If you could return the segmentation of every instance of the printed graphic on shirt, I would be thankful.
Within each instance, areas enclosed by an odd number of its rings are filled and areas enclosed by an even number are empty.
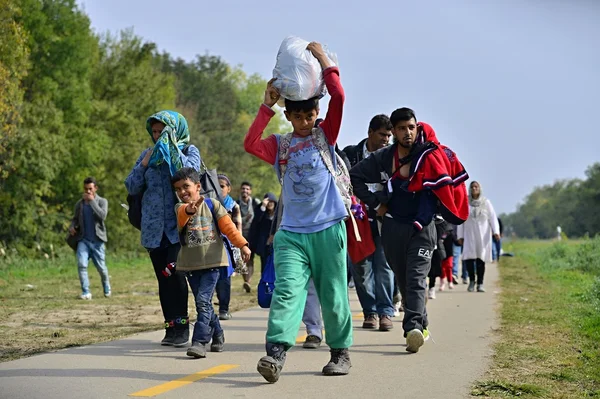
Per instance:
[[[190,247],[196,247],[209,245],[217,242],[217,235],[213,225],[212,218],[201,216],[195,216],[190,219],[187,228],[187,245]]]
[[[315,191],[320,182],[318,181],[323,178],[321,175],[323,171],[321,157],[316,147],[314,146],[312,136],[305,139],[299,139],[290,146],[289,151],[289,157],[286,172],[286,176],[291,181],[293,191],[296,197],[289,200],[299,202],[309,201],[315,198]]]
[[[425,259],[430,259],[432,258],[433,250],[429,250],[425,248],[419,248],[418,255],[420,257],[427,258]]]

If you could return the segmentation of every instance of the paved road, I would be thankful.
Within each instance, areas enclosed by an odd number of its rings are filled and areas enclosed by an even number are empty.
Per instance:
[[[162,347],[157,344],[162,337],[161,331],[138,334],[122,340],[58,351],[0,364],[0,398],[61,398],[83,398],[87,399],[125,398],[129,396],[155,396],[161,399],[188,397],[221,398],[359,398],[378,397],[467,398],[472,382],[481,377],[491,356],[492,330],[496,322],[496,293],[497,271],[495,265],[490,265],[486,277],[487,294],[467,293],[465,285],[460,284],[452,291],[438,293],[437,299],[429,302],[430,328],[434,342],[428,341],[418,354],[406,353],[400,322],[395,318],[395,328],[391,333],[361,329],[360,307],[353,289],[351,293],[351,306],[355,316],[354,345],[350,352],[353,365],[350,375],[339,377],[324,377],[319,372],[329,359],[328,349],[324,346],[318,350],[303,350],[300,345],[290,351],[281,379],[276,385],[267,384],[256,371],[257,360],[264,354],[264,338],[268,312],[257,308],[235,313],[233,319],[223,323],[226,336],[226,347],[223,353],[209,354],[206,359],[190,359],[185,354],[185,349]],[[304,331],[299,331],[299,342],[303,339]]]

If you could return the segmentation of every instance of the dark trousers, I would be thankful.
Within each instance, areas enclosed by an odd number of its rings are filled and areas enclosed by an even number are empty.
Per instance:
[[[382,243],[387,261],[395,274],[404,303],[404,313],[403,328],[406,333],[414,329],[422,330],[428,326],[427,314],[425,305],[427,290],[427,278],[431,265],[431,260],[437,238],[435,223],[431,223],[419,231],[411,224],[400,223],[385,216],[382,228]]]
[[[230,312],[229,311],[231,296],[231,278],[228,274],[228,267],[222,267],[218,268],[219,278],[216,284],[216,291],[217,297],[219,304],[219,313],[221,314]]]
[[[480,259],[469,259],[465,261],[470,281],[474,281],[477,276],[477,280],[476,282],[478,285],[483,284],[484,279],[485,267],[485,262]]]
[[[429,281],[429,289],[434,288],[436,283],[436,278],[441,276],[442,259],[441,258],[438,250],[434,250],[432,258],[430,272],[428,273]]]
[[[197,315],[197,319],[193,331],[192,342],[198,342],[204,344],[208,343],[212,338],[220,336],[223,332],[218,318],[214,311],[212,304],[212,297],[220,275],[219,268],[204,269],[188,273],[188,281],[193,293],[196,305]]]
[[[169,263],[176,262],[180,247],[180,243],[172,244],[164,237],[160,247],[148,250],[154,269],[156,277],[158,281],[159,295],[162,310],[165,321],[172,321],[178,318],[188,316],[188,311],[187,307],[188,299],[188,288],[185,273],[176,270],[171,276],[165,277],[162,273]]]

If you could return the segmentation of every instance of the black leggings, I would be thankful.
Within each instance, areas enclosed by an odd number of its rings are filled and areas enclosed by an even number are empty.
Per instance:
[[[465,261],[466,265],[469,276],[470,281],[474,281],[477,274],[477,285],[483,284],[484,279],[485,267],[485,262],[480,259],[469,259]]]
[[[171,276],[165,277],[162,273],[168,263],[176,262],[180,247],[180,243],[172,244],[163,237],[163,241],[160,248],[149,249],[149,253],[158,282],[159,295],[161,306],[165,321],[169,321],[174,320],[179,317],[188,317],[188,312],[187,306],[188,302],[188,289],[185,272],[176,271]]]

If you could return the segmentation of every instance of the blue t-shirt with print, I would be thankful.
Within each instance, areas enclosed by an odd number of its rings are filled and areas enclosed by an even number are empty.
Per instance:
[[[311,233],[324,230],[338,223],[348,215],[341,196],[336,186],[335,181],[323,161],[318,149],[314,144],[312,135],[304,137],[294,135],[290,143],[287,162],[287,166],[283,180],[283,214],[280,229],[298,233]]]

